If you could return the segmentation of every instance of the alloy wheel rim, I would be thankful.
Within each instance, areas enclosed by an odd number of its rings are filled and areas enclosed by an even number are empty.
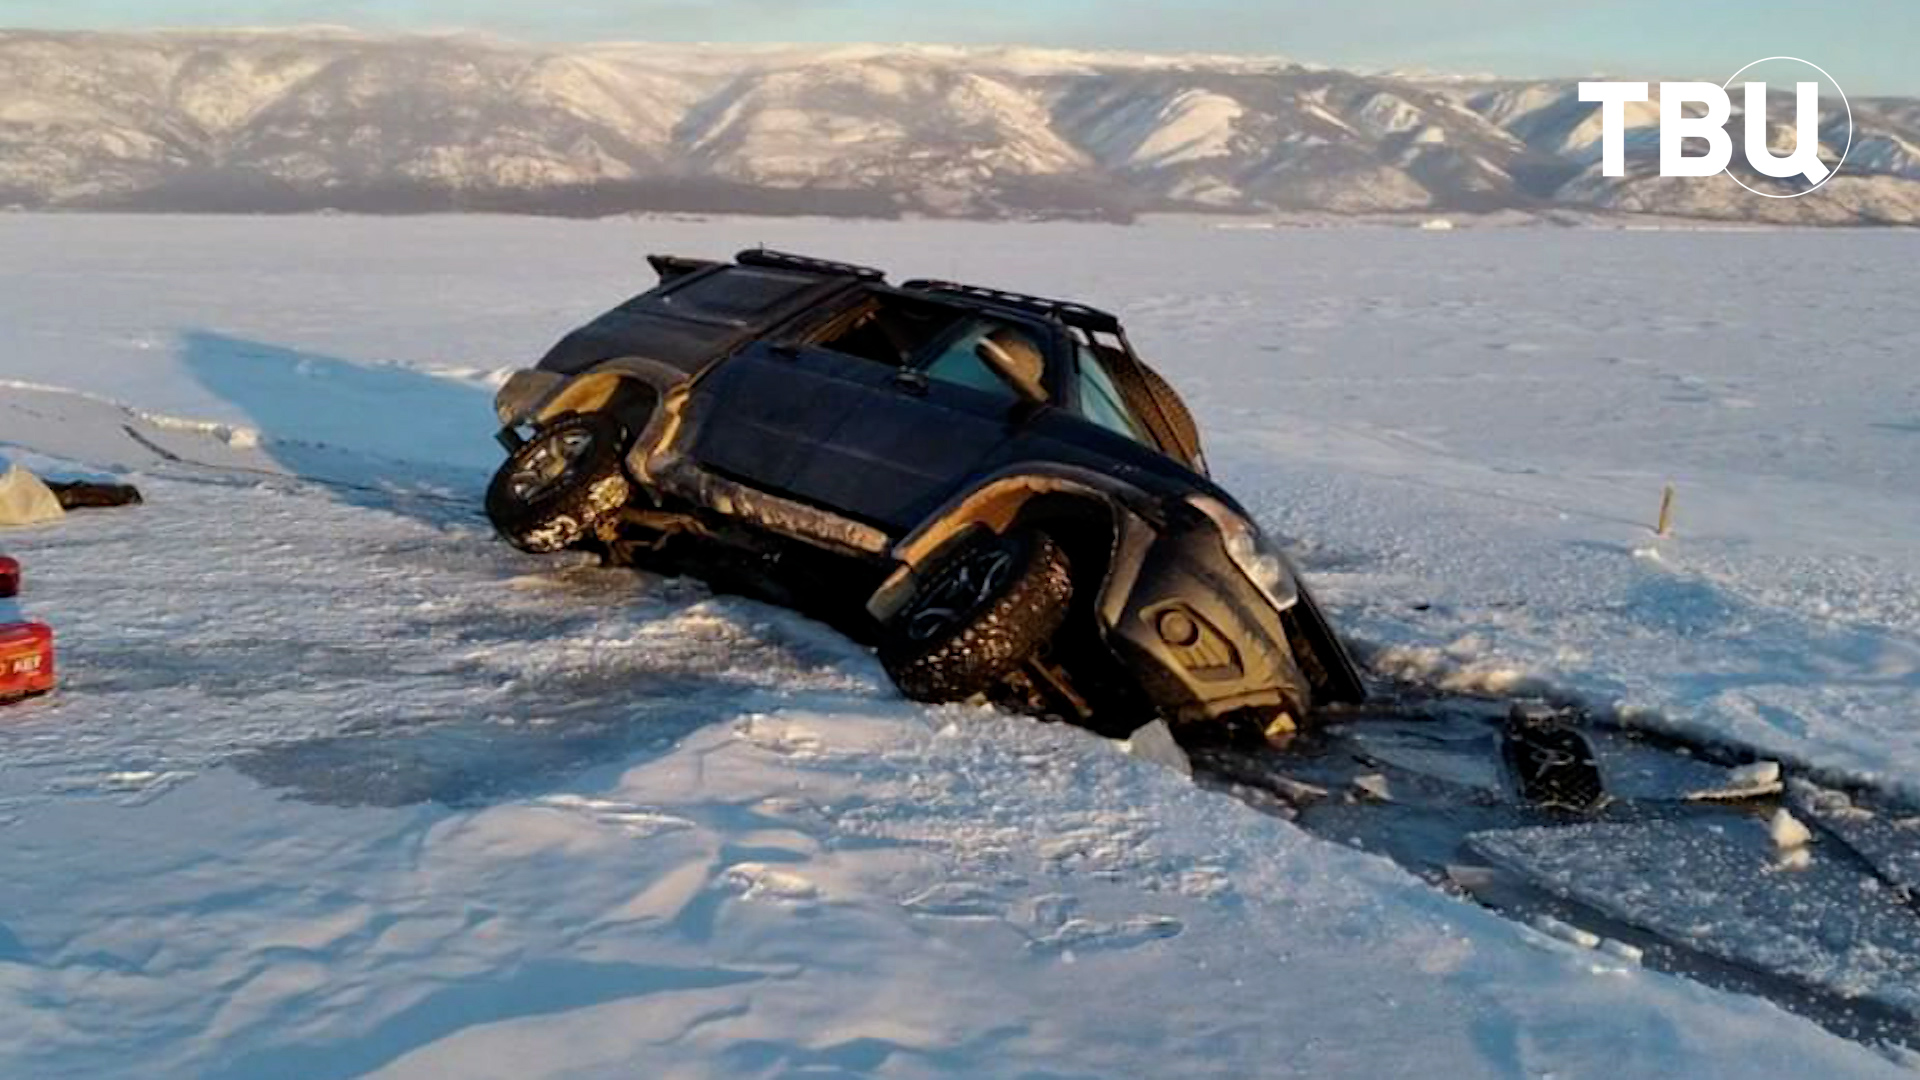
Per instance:
[[[906,628],[908,637],[915,641],[924,642],[957,625],[983,608],[998,596],[1013,571],[1014,553],[1002,544],[971,553],[952,564],[928,591],[924,601],[917,605],[908,618]]]
[[[572,472],[594,442],[591,433],[575,428],[557,433],[536,443],[533,450],[509,478],[509,489],[520,502],[529,502],[545,494]]]

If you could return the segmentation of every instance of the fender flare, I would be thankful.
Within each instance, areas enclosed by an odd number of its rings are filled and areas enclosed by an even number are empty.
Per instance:
[[[662,400],[675,387],[689,379],[687,373],[663,362],[640,357],[621,357],[599,363],[587,371],[570,377],[534,368],[516,372],[495,396],[496,411],[503,425],[510,428],[529,423],[542,425],[567,412],[588,412],[602,410],[626,385],[642,385]]]
[[[882,624],[891,620],[912,597],[924,569],[978,528],[1002,534],[1020,522],[1037,500],[1063,497],[1102,507],[1108,515],[1109,555],[1096,609],[1107,627],[1113,624],[1136,578],[1145,552],[1157,535],[1140,510],[1153,500],[1143,489],[1107,474],[1071,465],[1033,464],[1007,467],[954,496],[890,549],[897,566],[869,598],[866,611]]]

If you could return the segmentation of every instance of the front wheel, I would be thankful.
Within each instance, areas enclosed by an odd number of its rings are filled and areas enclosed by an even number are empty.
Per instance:
[[[1071,569],[1065,552],[1045,533],[1025,532],[977,540],[942,562],[893,623],[879,656],[890,677],[907,697],[928,703],[963,701],[992,689],[1048,643],[1064,621],[1072,595]]]
[[[539,555],[563,550],[589,535],[598,524],[625,505],[632,491],[621,462],[626,434],[617,420],[600,413],[568,416],[545,427],[510,456],[493,478],[486,496],[486,514],[502,537],[518,549]]]

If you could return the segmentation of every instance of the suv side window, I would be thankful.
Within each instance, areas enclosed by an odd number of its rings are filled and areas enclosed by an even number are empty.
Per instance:
[[[980,391],[1011,402],[1021,400],[1020,392],[991,368],[980,354],[981,347],[990,343],[1014,353],[1044,358],[1044,353],[1029,333],[999,320],[978,318],[966,326],[961,333],[932,356],[924,366],[924,371],[929,379]]]
[[[885,293],[874,293],[868,295],[848,311],[812,331],[805,339],[810,344],[842,354],[893,367],[904,367],[914,355],[939,338],[959,320],[959,312],[948,306]]]
[[[1101,360],[1092,349],[1083,346],[1076,349],[1078,414],[1100,426],[1150,447],[1155,446],[1146,426],[1134,416]]]

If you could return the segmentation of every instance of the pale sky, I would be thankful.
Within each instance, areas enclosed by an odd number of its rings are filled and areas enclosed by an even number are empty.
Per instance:
[[[937,42],[1276,54],[1345,67],[1422,69],[1521,76],[1566,76],[1601,73],[1636,78],[1723,78],[1752,60],[1775,55],[1800,56],[1824,67],[1851,94],[1920,94],[1920,0],[1440,0],[972,0],[934,5],[918,0],[442,0],[0,0],[0,25],[31,28],[136,28],[333,24],[372,30],[479,30],[542,41]]]

